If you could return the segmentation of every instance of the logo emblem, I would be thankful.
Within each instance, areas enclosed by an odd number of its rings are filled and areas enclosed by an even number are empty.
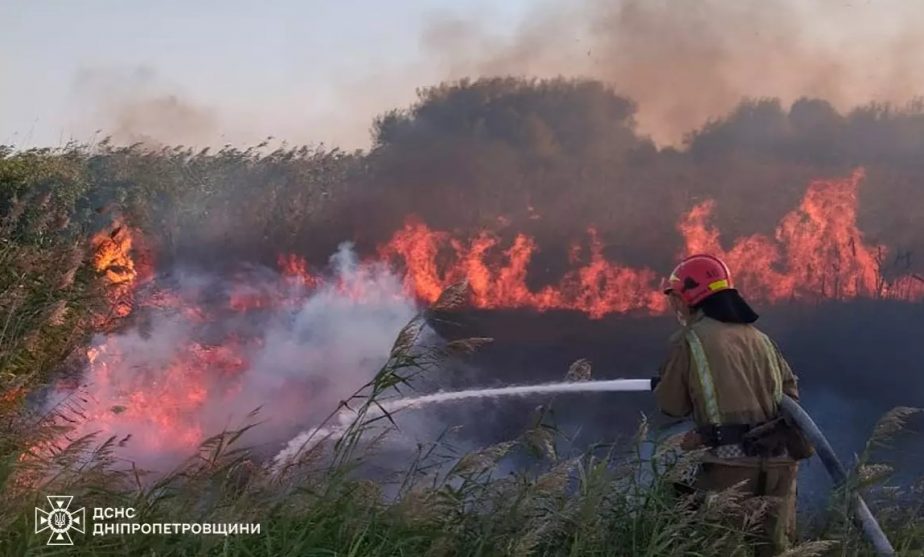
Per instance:
[[[51,510],[46,511],[37,507],[35,509],[35,534],[41,533],[47,530],[51,530],[47,545],[52,546],[73,545],[73,541],[69,533],[72,529],[82,534],[85,532],[85,507],[74,511],[69,510],[73,496],[46,496]]]

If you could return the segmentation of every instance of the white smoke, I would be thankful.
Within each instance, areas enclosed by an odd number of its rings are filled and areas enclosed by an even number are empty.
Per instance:
[[[384,265],[359,264],[349,246],[344,244],[331,259],[335,280],[316,291],[292,314],[282,316],[267,323],[263,336],[264,345],[250,356],[250,371],[245,375],[239,400],[252,407],[269,404],[282,406],[286,412],[273,412],[273,419],[281,426],[304,426],[304,417],[326,415],[336,408],[339,401],[350,396],[355,390],[372,378],[385,361],[397,334],[416,313],[414,301],[405,294],[401,280]],[[293,385],[305,386],[292,390]]]
[[[136,309],[131,328],[95,338],[90,352],[97,355],[84,376],[86,399],[77,433],[101,432],[105,437],[132,435],[121,454],[145,467],[161,468],[191,454],[196,443],[184,443],[179,451],[176,437],[185,435],[197,441],[248,421],[248,414],[259,407],[256,419],[263,422],[248,433],[248,444],[277,443],[322,420],[357,389],[370,380],[386,360],[397,334],[417,312],[414,300],[405,293],[401,280],[383,265],[360,263],[347,243],[331,259],[329,273],[316,289],[289,282],[276,272],[261,268],[240,272],[232,279],[200,271],[174,271],[169,289],[164,278],[156,285],[180,299],[168,309]],[[276,304],[246,313],[228,311],[226,292],[239,287],[242,280],[248,292],[276,292]],[[61,389],[54,398],[59,401],[69,393]],[[188,365],[192,357],[199,365]]]

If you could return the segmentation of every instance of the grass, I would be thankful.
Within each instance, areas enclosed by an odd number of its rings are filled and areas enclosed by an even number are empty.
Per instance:
[[[406,466],[370,477],[368,464],[374,463],[378,450],[397,432],[391,415],[377,410],[383,400],[410,386],[415,376],[457,350],[420,351],[414,347],[421,322],[419,316],[400,333],[387,364],[345,404],[355,410],[357,419],[338,436],[313,439],[280,470],[259,461],[240,441],[252,424],[208,438],[195,455],[168,475],[154,479],[117,458],[118,440],[87,437],[59,443],[67,428],[56,425],[55,415],[22,416],[5,432],[0,472],[0,555],[397,555],[637,555],[641,556],[744,555],[759,510],[732,489],[718,494],[705,504],[691,496],[677,496],[671,486],[682,466],[697,455],[677,456],[675,439],[653,439],[643,421],[635,438],[613,445],[594,446],[578,453],[556,450],[568,443],[544,414],[518,439],[463,453],[451,442],[451,432],[419,447]],[[43,507],[46,494],[70,494],[83,507],[133,507],[140,522],[260,523],[261,534],[228,536],[160,535],[79,535],[74,549],[45,547],[46,536],[33,534],[33,507]],[[924,547],[919,484],[904,491],[880,489],[876,509],[902,554],[914,555]],[[787,555],[865,555],[868,550],[843,512],[843,494],[836,494],[821,526]],[[901,430],[912,410],[899,408],[882,418],[861,458],[856,478],[847,489],[864,489],[881,484],[890,470],[867,462],[874,450]],[[512,458],[518,463],[511,472],[502,472]],[[735,517],[748,516],[738,527]]]

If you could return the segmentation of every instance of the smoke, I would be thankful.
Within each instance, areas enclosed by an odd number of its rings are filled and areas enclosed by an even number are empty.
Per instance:
[[[121,143],[145,143],[151,145],[168,145],[173,144],[190,145],[203,144],[219,129],[214,115],[205,108],[195,106],[172,94],[147,98],[128,99],[113,106],[111,136],[114,141]]]
[[[395,70],[401,75],[337,76],[332,83],[320,84],[308,91],[280,92],[278,98],[266,96],[255,101],[222,94],[195,94],[186,87],[167,78],[164,73],[147,66],[129,67],[91,67],[80,70],[74,78],[68,106],[67,125],[76,140],[82,142],[99,135],[106,137],[115,145],[125,146],[139,143],[152,148],[179,146],[221,148],[227,145],[250,146],[265,142],[274,148],[285,144],[318,144],[335,145],[347,149],[368,147],[370,138],[369,124],[376,114],[396,105],[412,101],[414,88],[405,85],[416,76],[411,69]],[[375,96],[365,96],[359,93],[372,90],[379,91]]]
[[[902,104],[924,92],[924,40],[918,31],[924,20],[924,6],[901,1],[873,2],[761,2],[757,0],[730,3],[717,0],[683,3],[660,0],[587,0],[568,4],[540,4],[511,37],[486,35],[481,20],[446,17],[433,20],[421,39],[426,48],[443,66],[447,77],[455,79],[472,76],[515,75],[543,77],[568,76],[599,79],[639,103],[639,130],[663,145],[679,145],[687,133],[729,112],[744,98],[778,98],[788,104],[803,96],[823,98],[842,110],[877,100]]]
[[[685,135],[732,111],[744,99],[778,98],[785,106],[803,97],[823,98],[841,112],[874,101],[903,105],[924,92],[924,39],[918,31],[924,22],[924,5],[901,0],[800,2],[796,0],[724,2],[720,0],[678,3],[665,0],[583,0],[565,3],[531,3],[513,27],[499,24],[497,12],[470,13],[462,6],[429,15],[418,35],[418,56],[379,61],[373,53],[332,64],[337,70],[308,84],[296,76],[311,70],[293,71],[293,78],[259,98],[241,99],[236,91],[192,94],[165,78],[174,68],[86,69],[77,76],[75,114],[82,114],[81,131],[101,129],[118,141],[202,146],[258,142],[270,135],[293,142],[325,143],[349,149],[369,146],[369,122],[378,114],[413,101],[417,87],[449,80],[512,75],[530,77],[575,77],[599,80],[638,104],[639,132],[662,146],[682,146]],[[310,59],[314,53],[294,53]]]
[[[405,295],[400,282],[387,268],[373,264],[360,264],[347,244],[330,259],[330,274],[323,285],[309,290],[304,284],[287,282],[277,272],[264,268],[247,268],[235,274],[218,275],[195,269],[175,269],[170,278],[159,280],[161,288],[170,284],[174,299],[160,302],[163,307],[136,309],[136,324],[109,336],[97,335],[90,349],[91,362],[85,374],[83,394],[88,401],[82,409],[81,434],[100,429],[102,437],[131,435],[121,455],[144,466],[166,467],[189,455],[204,438],[254,420],[248,414],[257,409],[256,419],[265,422],[250,432],[247,443],[258,445],[289,439],[294,433],[319,422],[375,374],[384,363],[397,333],[416,312],[414,301]],[[277,293],[271,301],[254,296],[261,293]],[[248,300],[261,306],[242,311]],[[67,396],[66,389],[53,398],[56,402]]]
[[[179,92],[180,88],[168,83],[152,68],[141,66],[129,70],[113,69],[84,69],[77,74],[74,83],[74,95],[75,113],[83,115],[83,120],[75,123],[82,136],[95,127],[117,144],[143,143],[153,147],[168,145],[204,145],[217,143],[225,125],[215,109],[187,98]]]

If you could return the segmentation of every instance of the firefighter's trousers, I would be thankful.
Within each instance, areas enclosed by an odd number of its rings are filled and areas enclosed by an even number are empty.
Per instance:
[[[695,482],[695,488],[702,491],[713,492],[730,488],[741,482],[746,482],[740,489],[748,496],[765,496],[768,510],[760,524],[758,539],[755,540],[755,554],[760,556],[777,554],[787,549],[794,539],[796,524],[796,487],[798,464],[792,461],[778,462],[765,462],[761,465],[741,465],[712,462],[704,462]]]

